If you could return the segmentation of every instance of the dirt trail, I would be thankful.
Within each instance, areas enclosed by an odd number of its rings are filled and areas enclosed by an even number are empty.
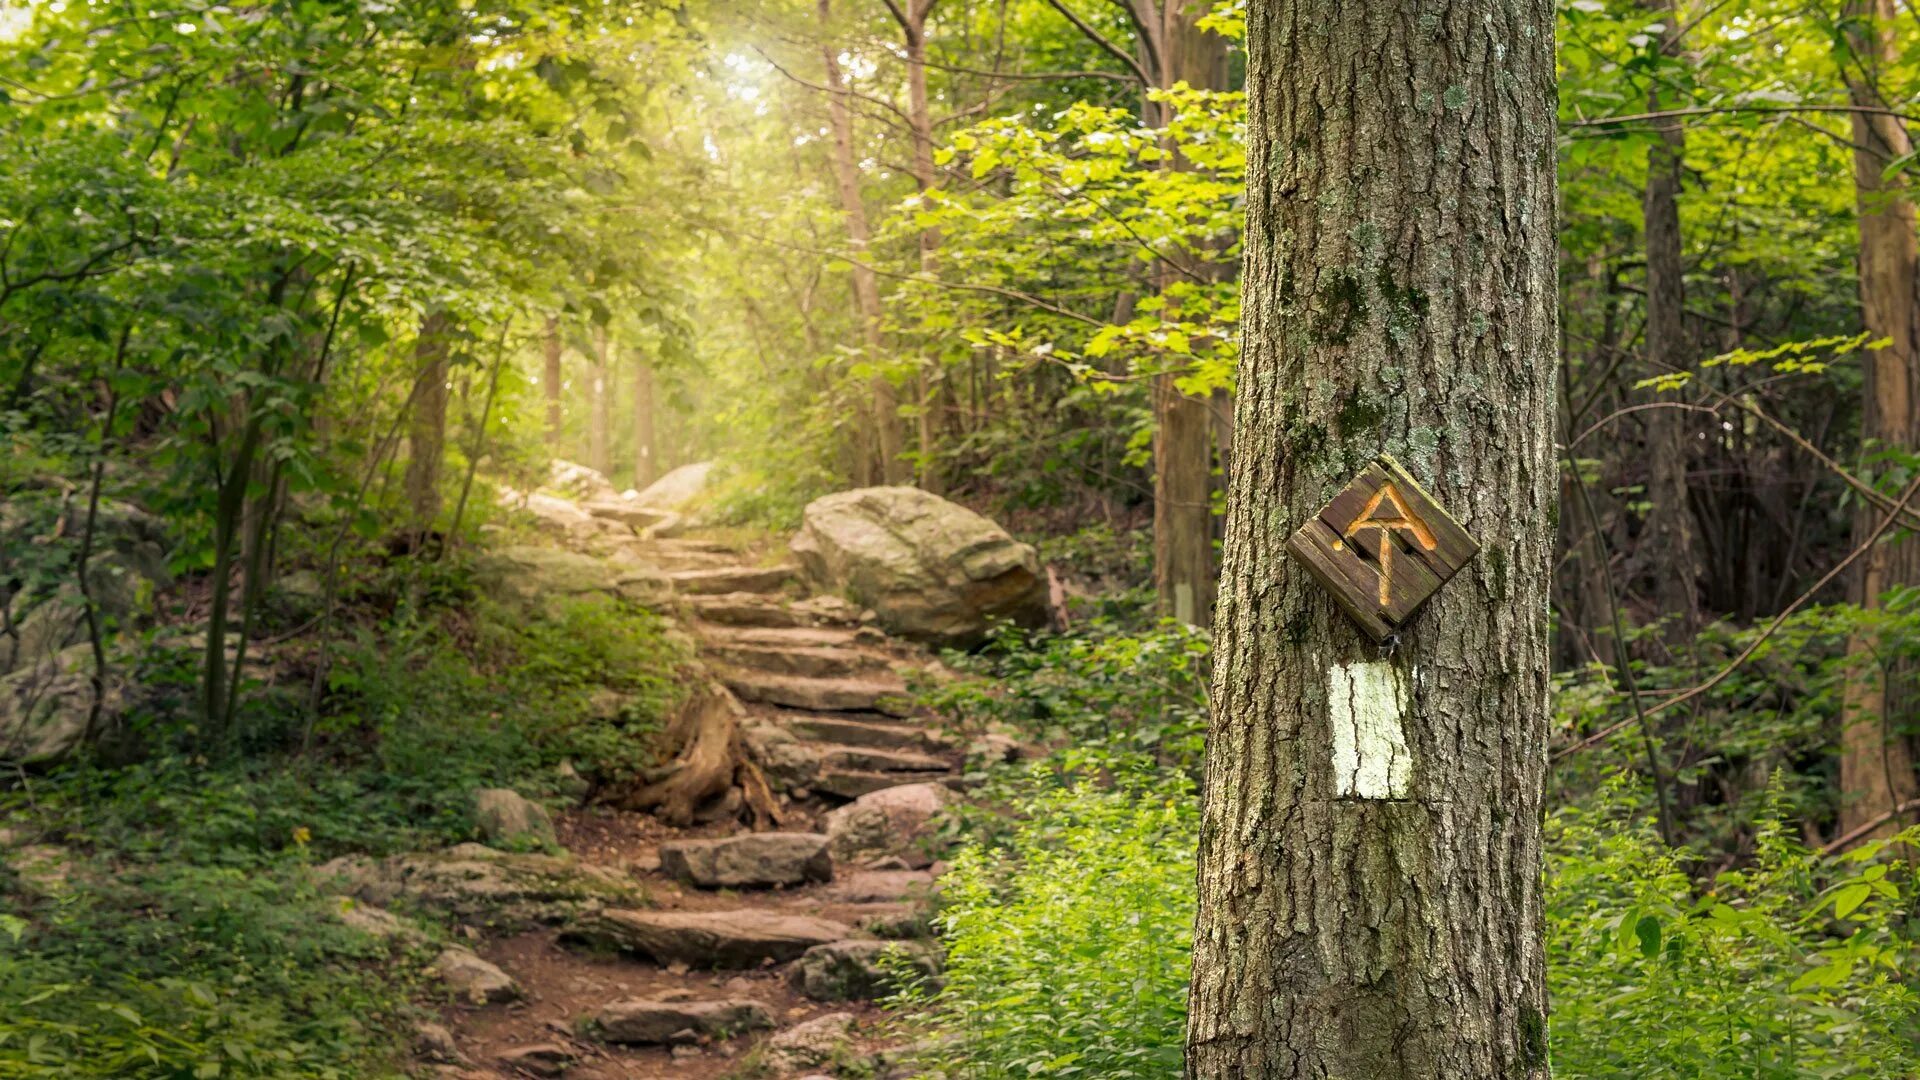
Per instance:
[[[802,991],[793,942],[710,942],[682,931],[668,945],[574,941],[550,927],[470,943],[476,952],[511,976],[522,992],[512,1003],[447,1006],[442,1018],[464,1062],[440,1067],[449,1078],[564,1076],[573,1080],[630,1080],[832,1076],[832,1062],[770,1053],[765,1041],[806,1021],[832,1014],[852,1014],[856,1022],[841,1059],[872,1058],[885,1041],[880,1010],[865,1000],[815,1000]],[[816,847],[830,810],[866,793],[901,785],[957,782],[960,753],[903,705],[903,670],[932,661],[863,624],[858,611],[828,598],[809,598],[791,566],[764,567],[722,544],[687,540],[621,542],[616,561],[658,569],[671,583],[678,615],[699,645],[702,662],[740,699],[748,725],[783,744],[801,779],[770,774],[782,818],[773,843],[805,853]],[[752,931],[762,925],[828,926],[823,938],[915,937],[933,875],[893,859],[834,860],[830,880],[704,888],[661,870],[662,849],[684,840],[723,840],[749,833],[747,808],[724,802],[706,807],[710,822],[675,829],[648,815],[592,806],[565,814],[558,822],[559,842],[583,862],[622,870],[644,887],[643,919],[674,913],[722,915]],[[658,1004],[758,1003],[773,1029],[736,1035],[724,1022],[715,1031],[672,1031],[667,1044],[615,1044],[585,1023],[614,1003],[634,1000]],[[729,849],[714,861],[720,875],[782,877],[781,857]],[[541,1045],[572,1061],[557,1071],[543,1062],[550,1053],[514,1058]]]

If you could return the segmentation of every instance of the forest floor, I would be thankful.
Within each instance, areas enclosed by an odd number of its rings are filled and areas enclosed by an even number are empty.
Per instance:
[[[558,843],[583,864],[625,875],[640,886],[639,919],[686,914],[725,917],[711,926],[667,926],[667,946],[618,941],[613,949],[584,947],[555,925],[489,935],[471,929],[473,951],[514,982],[511,1000],[446,1005],[441,1018],[451,1041],[422,1052],[442,1059],[437,1075],[462,1079],[561,1075],[578,1080],[626,1080],[888,1075],[887,1046],[899,1036],[863,988],[876,974],[869,948],[824,975],[811,946],[923,934],[934,877],[925,858],[880,854],[864,862],[835,861],[828,881],[754,882],[734,887],[701,887],[662,871],[662,849],[687,840],[728,841],[752,831],[736,798],[705,808],[706,823],[674,828],[651,815],[592,805],[564,812],[557,822]],[[902,785],[955,782],[959,756],[903,704],[902,671],[931,663],[923,653],[887,639],[842,606],[808,600],[790,566],[761,566],[735,545],[693,539],[624,543],[613,558],[665,575],[703,666],[738,695],[749,721],[789,732],[821,766],[814,785],[777,796],[780,822],[774,831],[802,851],[827,845],[828,813],[854,796]],[[594,1019],[614,1006],[691,1018],[658,1042],[615,1043]],[[707,1027],[698,1014],[707,1003],[743,1004],[769,1030],[737,1033],[724,1020]],[[784,871],[758,866],[744,875],[779,878]]]

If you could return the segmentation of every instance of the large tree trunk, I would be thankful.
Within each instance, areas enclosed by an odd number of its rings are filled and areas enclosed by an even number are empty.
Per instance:
[[[606,327],[598,326],[594,333],[594,360],[591,373],[590,397],[589,454],[591,467],[605,476],[612,470],[611,442],[612,410],[611,364],[609,336]]]
[[[658,478],[658,459],[656,443],[654,370],[650,357],[637,351],[635,355],[634,408],[634,469],[633,488],[644,490]]]
[[[544,361],[543,386],[546,408],[546,440],[550,448],[557,448],[561,438],[562,418],[562,346],[559,318],[553,315],[547,322],[544,343]]]
[[[883,363],[882,311],[876,276],[867,261],[871,234],[861,190],[848,81],[839,64],[835,47],[829,42],[821,47],[827,80],[833,168],[854,263],[851,277],[856,309],[871,363]],[[861,483],[903,484],[910,476],[902,453],[904,438],[895,389],[885,377],[876,374],[869,381],[873,428],[867,473]],[[830,0],[819,0],[818,13],[823,33],[830,34],[832,22]]]
[[[1669,638],[1677,643],[1690,637],[1699,624],[1698,585],[1701,569],[1689,495],[1690,446],[1686,412],[1663,406],[1645,412],[1649,471],[1647,528],[1640,545],[1642,566],[1651,574],[1653,598],[1661,614],[1675,617]],[[1643,209],[1647,270],[1646,355],[1652,376],[1669,373],[1689,367],[1685,334],[1682,238],[1677,206],[1685,138],[1679,119],[1664,121],[1659,138],[1649,147]],[[1672,48],[1680,27],[1672,0],[1652,0],[1646,5],[1666,22],[1665,47]],[[1674,105],[1669,96],[1662,95],[1657,85],[1649,94],[1649,110],[1656,112]]]
[[[1548,723],[1548,596],[1557,478],[1553,440],[1556,333],[1554,10],[1549,0],[1470,0],[1439,8],[1409,0],[1250,4],[1249,173],[1244,332],[1199,862],[1199,904],[1190,1002],[1188,1073],[1195,1080],[1546,1080],[1547,1070],[1540,813]],[[1479,541],[1483,549],[1385,648],[1366,638],[1284,548],[1289,536],[1380,451],[1392,452]]]
[[[1860,240],[1859,281],[1865,327],[1892,342],[1886,349],[1866,353],[1862,433],[1869,450],[1892,448],[1911,453],[1920,443],[1920,415],[1915,414],[1920,382],[1920,250],[1916,246],[1916,214],[1905,177],[1881,178],[1890,161],[1912,152],[1911,137],[1899,117],[1854,112],[1852,126]],[[1905,664],[1885,668],[1874,658],[1877,642],[1857,639],[1849,644],[1855,670],[1843,696],[1840,774],[1840,833],[1848,833],[1878,820],[1886,823],[1874,836],[1898,830],[1895,808],[1916,796],[1915,762],[1903,731],[1912,720],[1916,693],[1914,674]],[[1900,17],[1893,0],[1849,0],[1845,12],[1851,21],[1848,39],[1854,62],[1846,68],[1850,97],[1855,106],[1883,109],[1889,105],[1877,88],[1880,71],[1896,57],[1892,29]],[[1920,583],[1920,540],[1899,536],[1876,545],[1866,556],[1855,589],[1857,603],[1876,608],[1885,590]],[[1878,526],[1878,512],[1864,504],[1855,516],[1855,534],[1862,540]]]
[[[441,506],[440,479],[444,454],[445,428],[448,394],[448,318],[445,313],[436,311],[423,318],[415,347],[415,357],[422,381],[410,415],[408,449],[409,457],[404,479],[404,485],[414,528],[423,534],[432,528]]]

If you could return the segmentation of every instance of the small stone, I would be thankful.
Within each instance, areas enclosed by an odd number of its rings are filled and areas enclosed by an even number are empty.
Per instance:
[[[670,1051],[670,1055],[673,1059],[680,1060],[689,1059],[702,1056],[700,1048],[694,1045],[683,1044],[673,1046]]]
[[[822,1015],[772,1036],[767,1043],[771,1063],[777,1068],[787,1070],[824,1065],[831,1061],[836,1053],[849,1042],[855,1019],[854,1014],[841,1012]]]
[[[936,978],[940,968],[938,955],[931,947],[919,942],[844,940],[811,948],[803,955],[793,971],[794,982],[804,995],[819,1001],[871,1000],[887,996],[901,988],[901,975],[896,973],[903,967],[913,976]]]
[[[507,1065],[521,1069],[539,1076],[561,1076],[577,1059],[576,1055],[560,1044],[544,1043],[526,1046],[507,1051],[499,1055],[499,1060]]]
[[[552,821],[546,810],[508,788],[477,789],[472,796],[473,817],[482,837],[491,843],[540,846],[552,845],[557,841]]]
[[[826,828],[831,854],[837,863],[860,864],[867,860],[898,857],[910,867],[924,867],[934,861],[926,849],[934,836],[935,820],[951,801],[952,793],[940,783],[917,783],[886,788],[866,794],[826,815]]]
[[[503,970],[464,947],[454,946],[442,951],[428,969],[455,995],[476,1005],[509,1001],[519,996],[518,985]]]
[[[445,1026],[430,1022],[419,1022],[414,1029],[414,1048],[419,1055],[431,1061],[464,1064],[465,1060],[459,1052],[452,1033]]]

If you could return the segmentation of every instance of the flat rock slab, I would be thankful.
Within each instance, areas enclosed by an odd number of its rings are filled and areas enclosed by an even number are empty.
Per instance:
[[[945,779],[942,775],[930,773],[909,773],[843,769],[821,769],[810,782],[813,790],[844,799],[857,799],[913,781],[941,782]]]
[[[945,772],[949,767],[948,761],[923,753],[855,746],[829,745],[822,747],[822,763],[827,769],[887,772]]]
[[[609,1004],[593,1017],[593,1031],[605,1042],[638,1045],[680,1044],[694,1041],[703,1036],[725,1038],[752,1031],[770,1029],[775,1026],[770,1010],[759,1002],[744,1000],[696,1001],[667,1001],[644,999],[626,999]]]
[[[870,870],[855,872],[846,876],[823,891],[822,898],[842,903],[857,904],[895,901],[932,896],[935,886],[935,877],[930,871],[920,870],[890,871]]]
[[[756,833],[723,838],[672,841],[662,845],[659,852],[662,871],[680,880],[704,888],[787,886],[832,880],[833,866],[825,834],[805,833]]]
[[[834,596],[818,596],[790,603],[783,602],[777,597],[745,592],[735,592],[716,595],[693,595],[685,598],[694,614],[704,621],[730,626],[760,628],[854,627],[860,624],[862,610]]]
[[[950,748],[947,740],[924,728],[877,719],[854,718],[845,716],[786,713],[781,717],[787,729],[800,737],[822,743],[878,749],[923,752],[941,750]]]
[[[817,712],[855,711],[860,712],[880,712],[899,717],[910,713],[904,682],[896,678],[865,677],[861,678],[821,679],[771,674],[735,668],[725,673],[722,680],[743,700]]]
[[[677,571],[668,575],[676,590],[687,595],[756,594],[777,593],[797,580],[796,567],[788,565],[765,568],[737,566]]]
[[[832,646],[814,647],[747,644],[724,640],[709,641],[706,651],[737,667],[771,673],[814,678],[837,678],[891,671],[891,660],[884,655],[850,646]]]
[[[852,629],[841,627],[713,627],[708,630],[709,641],[728,646],[758,646],[784,648],[834,648],[885,644],[885,636],[870,628]]]
[[[852,930],[844,924],[819,918],[752,909],[717,912],[659,912],[610,909],[581,917],[563,935],[567,939],[641,955],[663,964],[682,963],[699,968],[752,968],[769,961],[778,963],[795,959],[810,948],[846,938]]]

